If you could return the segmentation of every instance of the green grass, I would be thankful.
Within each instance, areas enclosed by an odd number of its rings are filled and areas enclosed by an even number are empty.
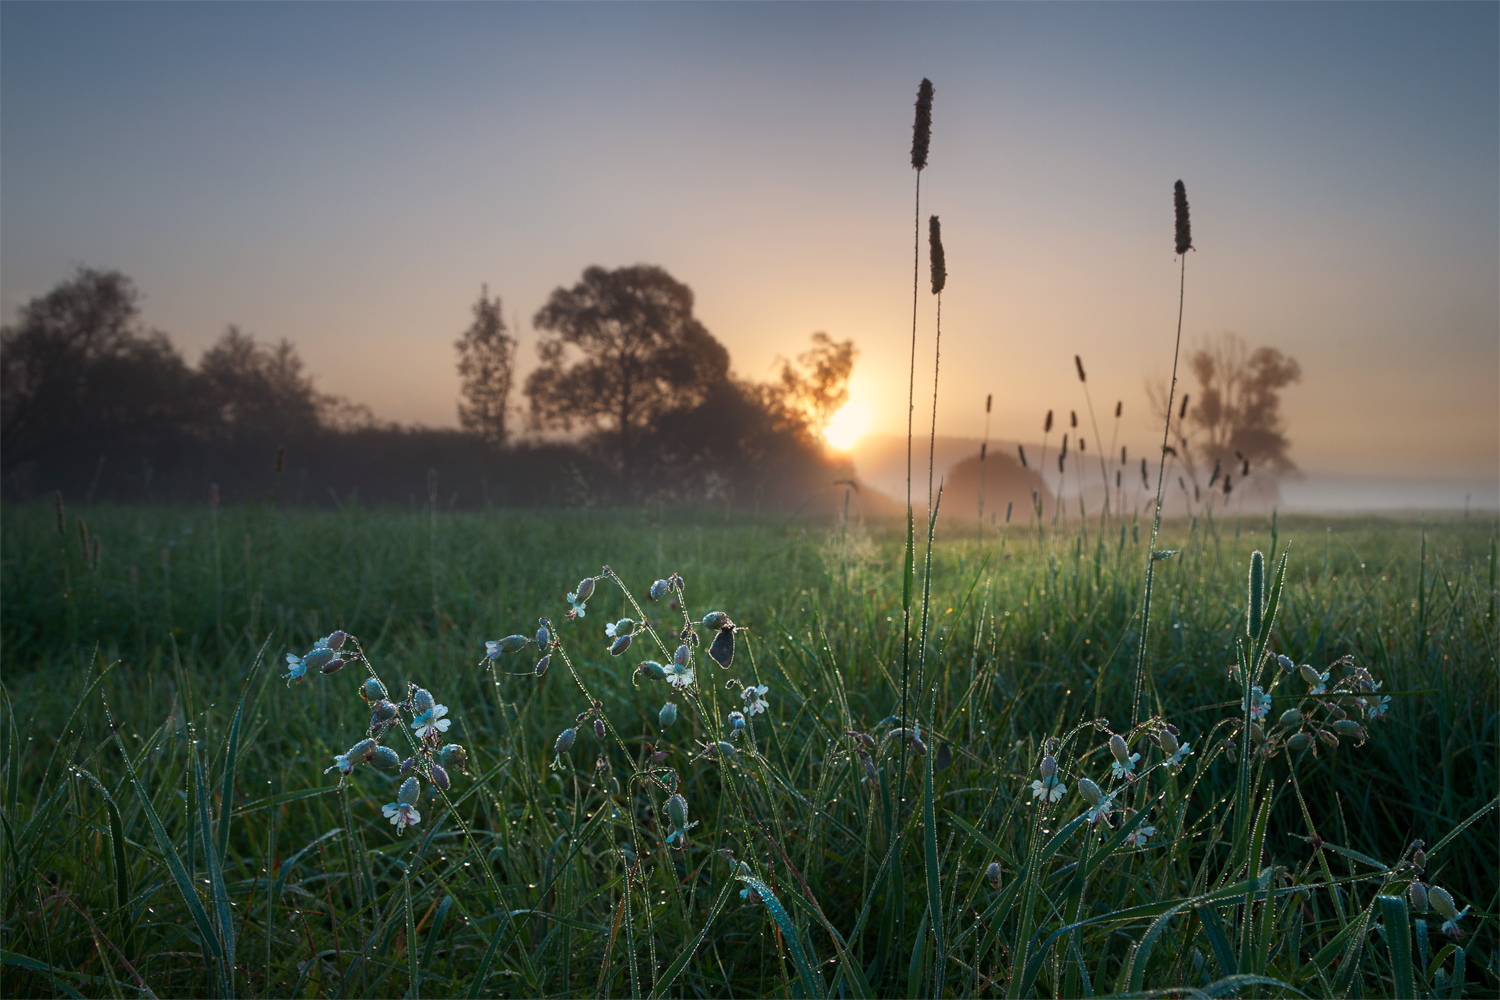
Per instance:
[[[73,517],[60,535],[51,508],[10,506],[2,518],[4,674],[0,988],[8,995],[472,996],[477,995],[1076,995],[1199,989],[1242,995],[1495,995],[1497,971],[1497,741],[1494,522],[1285,518],[1263,519],[1168,522],[1158,546],[1178,553],[1157,564],[1143,714],[1173,723],[1195,751],[1179,775],[1157,765],[1120,801],[1151,810],[1088,826],[1078,777],[1111,787],[1106,727],[1127,737],[1145,770],[1164,754],[1129,728],[1148,524],[1089,524],[1087,534],[1041,534],[1019,523],[978,552],[969,529],[939,539],[933,558],[933,626],[917,701],[926,757],[890,738],[869,782],[849,729],[883,737],[900,711],[903,525],[851,526],[697,511],[456,514],[358,510],[96,508],[83,512],[102,557],[86,558]],[[1267,648],[1323,670],[1344,655],[1382,681],[1392,705],[1367,740],[1264,758],[1253,752],[1232,665],[1256,656],[1246,639],[1246,575],[1253,549],[1287,565]],[[322,770],[365,733],[360,664],[287,687],[281,663],[336,627],[350,632],[393,693],[415,681],[449,706],[469,769],[435,802],[424,780],[421,823],[399,837],[381,814],[399,779],[363,766],[344,784]],[[668,687],[630,673],[643,658],[670,659],[643,634],[621,658],[607,655],[604,624],[636,613],[613,580],[601,580],[584,619],[565,622],[565,593],[607,563],[643,605],[651,580],[681,572],[692,617],[723,609],[742,627],[732,670],[695,659],[700,682],[665,735],[674,753],[653,770],[646,757]],[[1424,879],[1471,908],[1457,940],[1405,903],[1414,839],[1426,842]],[[524,651],[483,666],[483,640],[533,631],[541,614],[556,622],[564,647],[545,677],[516,676],[536,659]],[[703,756],[698,744],[723,739],[730,676],[771,689],[730,761]],[[1049,738],[1068,793],[1044,812],[1028,791]],[[691,808],[686,851],[665,846],[668,767]],[[610,731],[601,743],[587,721],[554,771],[552,742],[597,697]],[[1307,684],[1291,674],[1274,689],[1270,721],[1304,700]],[[1157,828],[1144,846],[1124,846],[1132,822]],[[681,616],[649,604],[650,621],[676,632]]]

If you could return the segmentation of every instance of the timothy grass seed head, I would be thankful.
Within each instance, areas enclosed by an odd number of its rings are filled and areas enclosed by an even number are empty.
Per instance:
[[[911,161],[914,169],[921,171],[927,164],[931,133],[931,116],[934,88],[930,80],[924,77],[920,83],[915,107],[916,111],[913,130],[913,138],[911,154]]]
[[[929,232],[932,292],[935,295],[942,293],[946,283],[946,274],[945,257],[942,243],[940,222],[938,216],[932,214],[929,221]]]
[[[1175,229],[1175,251],[1180,256],[1193,247],[1188,203],[1183,182],[1179,178],[1174,187]]]

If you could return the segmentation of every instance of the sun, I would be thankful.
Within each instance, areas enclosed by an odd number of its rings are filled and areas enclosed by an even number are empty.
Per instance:
[[[846,452],[853,448],[867,429],[869,422],[869,413],[866,407],[855,401],[850,401],[837,411],[833,415],[822,433],[829,445],[836,450]]]

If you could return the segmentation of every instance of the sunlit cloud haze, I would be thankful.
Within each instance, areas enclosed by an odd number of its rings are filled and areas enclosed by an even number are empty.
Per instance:
[[[368,404],[383,419],[455,425],[454,349],[482,283],[501,295],[533,365],[531,317],[554,287],[573,284],[586,265],[658,264],[695,290],[698,316],[729,349],[739,376],[761,379],[819,329],[860,346],[852,389],[874,432],[905,433],[912,285],[911,103],[923,75],[937,86],[930,167],[923,174],[923,212],[942,216],[949,274],[944,300],[939,433],[979,437],[990,392],[995,438],[1036,440],[1046,409],[1084,408],[1072,358],[1083,355],[1097,407],[1124,400],[1128,441],[1138,454],[1153,438],[1143,383],[1169,372],[1180,274],[1172,248],[1171,183],[1186,181],[1197,249],[1187,260],[1184,347],[1225,329],[1295,356],[1304,378],[1282,396],[1293,461],[1311,472],[1500,479],[1500,12],[1495,4],[1185,5],[22,5],[0,8],[0,303],[6,316],[82,264],[125,271],[145,293],[144,318],[196,354],[233,322],[263,338],[294,340],[321,388]],[[930,414],[934,300],[920,294],[917,426]]]

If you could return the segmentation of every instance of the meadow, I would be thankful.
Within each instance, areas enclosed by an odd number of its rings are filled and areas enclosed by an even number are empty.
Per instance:
[[[428,509],[277,510],[273,507],[7,507],[3,515],[0,988],[6,995],[155,996],[1477,996],[1496,995],[1497,815],[1496,525],[1492,520],[1203,516],[1164,523],[1141,678],[1135,676],[1151,523],[1098,515],[1065,530],[1016,518],[1004,530],[940,532],[932,551],[930,627],[912,621],[903,712],[903,525],[697,509],[452,512]],[[346,778],[330,767],[367,737],[370,677],[399,714],[376,738],[412,762],[418,795],[397,792],[410,776],[356,758]],[[343,669],[288,682],[287,654],[305,655],[339,629]],[[410,682],[449,709],[441,740],[419,741],[409,718],[429,707]],[[582,578],[597,578],[584,616],[568,616]],[[484,643],[514,635],[531,644],[489,658]],[[680,640],[694,679],[673,666]]]

